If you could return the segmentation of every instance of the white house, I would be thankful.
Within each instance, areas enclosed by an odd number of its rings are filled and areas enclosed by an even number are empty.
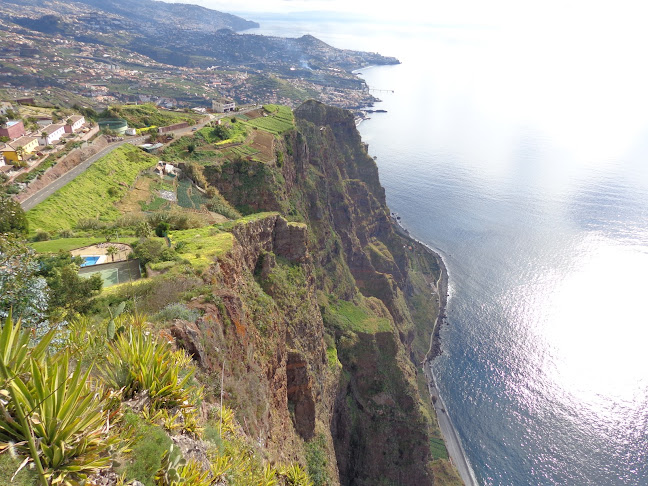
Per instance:
[[[75,133],[81,130],[85,122],[85,118],[80,115],[73,115],[68,118],[64,127],[66,133]]]
[[[55,124],[47,126],[43,129],[40,135],[39,142],[40,145],[50,145],[58,141],[65,133],[65,125],[61,124]]]
[[[217,112],[227,112],[234,111],[235,107],[235,102],[231,100],[223,98],[219,98],[212,100],[212,109]]]

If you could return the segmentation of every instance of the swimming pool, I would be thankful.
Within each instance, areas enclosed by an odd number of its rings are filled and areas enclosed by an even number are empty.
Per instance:
[[[90,266],[92,265],[96,265],[101,257],[99,256],[83,256],[84,262],[81,266],[82,267]]]

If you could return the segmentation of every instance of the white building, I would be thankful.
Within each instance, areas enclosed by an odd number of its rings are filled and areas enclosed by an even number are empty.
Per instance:
[[[59,140],[65,133],[65,125],[61,124],[54,124],[48,126],[43,129],[40,135],[39,140],[39,144],[44,146],[53,144]]]
[[[234,111],[235,107],[235,102],[231,100],[223,98],[219,98],[212,100],[212,109],[217,112],[227,112]]]
[[[64,127],[66,133],[75,133],[79,131],[83,126],[85,122],[85,118],[80,115],[73,115],[68,118]]]

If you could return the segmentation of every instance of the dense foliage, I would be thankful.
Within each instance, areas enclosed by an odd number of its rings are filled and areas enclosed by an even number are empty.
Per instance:
[[[27,234],[29,226],[26,216],[19,203],[17,202],[7,194],[0,194],[0,233],[6,233]]]

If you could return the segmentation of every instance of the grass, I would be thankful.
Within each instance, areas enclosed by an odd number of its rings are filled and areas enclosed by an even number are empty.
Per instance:
[[[295,128],[293,112],[289,107],[278,105],[264,105],[264,110],[268,116],[261,117],[244,122],[242,122],[250,126],[259,128],[269,132],[275,135],[280,135]]]
[[[443,439],[439,438],[430,437],[430,449],[433,459],[443,459],[447,460],[449,458],[447,450],[444,443]]]
[[[105,221],[116,220],[121,214],[114,205],[125,195],[141,171],[156,164],[157,159],[126,143],[90,166],[85,172],[27,213],[27,217],[33,231],[40,230],[49,231],[74,228],[81,219],[96,218]]]
[[[67,251],[95,244],[106,242],[105,238],[97,237],[76,237],[74,238],[64,238],[38,242],[30,243],[30,246],[38,253],[57,253],[60,251]],[[138,241],[138,238],[120,238],[118,243],[132,244]]]
[[[265,218],[279,215],[279,212],[262,212],[260,213],[256,213],[231,221],[223,223],[216,226],[223,231],[228,231],[239,225],[261,220]]]
[[[351,302],[341,300],[328,306],[327,319],[332,325],[341,329],[356,332],[370,333],[387,332],[391,332],[392,328],[389,319],[375,316],[371,314],[368,310]]]
[[[199,270],[203,270],[209,266],[216,257],[223,255],[232,249],[233,243],[233,235],[230,233],[220,233],[214,226],[205,227],[181,231],[174,231],[169,235],[175,246],[180,246],[179,256],[190,263],[193,267]]]
[[[194,114],[181,112],[175,112],[158,109],[154,104],[143,104],[141,105],[127,105],[112,107],[118,116],[126,119],[131,127],[142,128],[152,126],[166,126],[184,122],[188,122],[190,126],[194,124],[203,117]]]
[[[0,454],[0,477],[6,480],[5,484],[9,484],[12,486],[36,486],[38,483],[36,473],[28,467],[23,468],[15,477],[12,482],[9,482],[9,478],[11,478],[22,462],[23,458],[15,459],[8,453]]]

